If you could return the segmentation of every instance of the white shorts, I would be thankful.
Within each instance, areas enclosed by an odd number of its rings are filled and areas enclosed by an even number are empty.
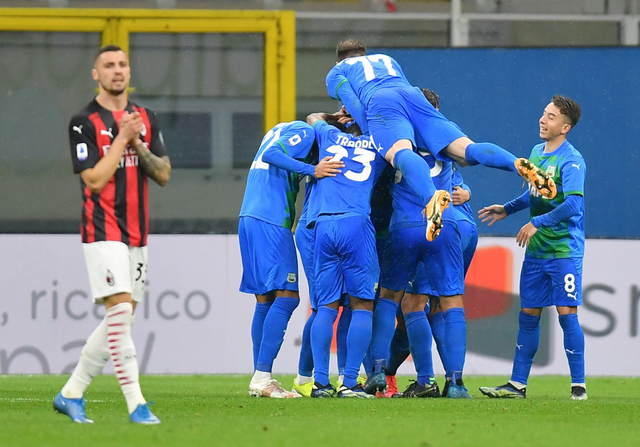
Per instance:
[[[140,302],[143,297],[143,292],[147,274],[147,247],[131,247],[121,242],[111,241],[102,241],[90,243],[82,243],[88,272],[92,296],[95,303],[100,304],[104,303],[104,299],[110,296],[121,293],[130,293],[133,301]]]

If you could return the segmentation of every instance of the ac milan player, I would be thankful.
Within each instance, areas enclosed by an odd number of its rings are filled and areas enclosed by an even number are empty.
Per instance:
[[[69,131],[74,173],[79,173],[83,200],[81,231],[83,247],[94,302],[106,304],[106,316],[86,341],[76,368],[67,383],[54,399],[54,409],[69,416],[74,422],[93,423],[85,414],[84,391],[111,357],[116,375],[127,402],[131,422],[143,424],[157,424],[161,421],[150,411],[140,389],[138,365],[131,331],[136,303],[142,299],[147,269],[148,199],[147,176],[163,186],[170,180],[171,165],[164,144],[155,113],[128,100],[127,90],[131,74],[127,55],[119,46],[109,45],[101,48],[95,57],[92,77],[98,84],[98,96],[70,120]]]

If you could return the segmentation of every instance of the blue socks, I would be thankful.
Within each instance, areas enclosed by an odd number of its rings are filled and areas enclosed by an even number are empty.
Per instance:
[[[461,385],[461,378],[465,360],[466,352],[466,329],[465,312],[463,308],[451,308],[443,313],[445,325],[445,339],[446,353],[449,372],[457,385]]]
[[[445,374],[446,378],[451,378],[451,372],[448,365],[448,359],[445,341],[445,321],[443,312],[438,312],[428,317],[431,327],[433,335],[440,358],[445,369]]]
[[[318,312],[313,309],[306,322],[303,330],[298,370],[298,375],[306,377],[312,377],[314,364],[311,347],[311,329],[315,318]]]
[[[333,326],[338,314],[338,310],[324,306],[320,306],[311,329],[311,342],[315,372],[315,381],[324,386],[330,384],[329,377],[330,350],[333,333]]]
[[[389,299],[381,298],[377,301],[374,312],[373,325],[373,334],[371,342],[371,352],[374,362],[374,374],[380,373],[382,367],[386,367],[390,352],[390,347],[394,334],[396,323],[396,315],[399,305],[394,301]]]
[[[539,345],[540,333],[540,316],[529,315],[521,311],[519,312],[519,329],[516,346],[511,380],[525,385],[528,383],[528,379],[531,367],[534,357]]]
[[[271,372],[273,363],[280,349],[289,320],[293,312],[299,304],[300,300],[295,298],[284,297],[280,297],[275,299],[268,312],[264,320],[262,338],[258,360],[256,364],[256,371]]]
[[[419,155],[408,149],[404,149],[396,152],[393,162],[394,167],[400,171],[414,192],[420,196],[426,206],[436,191],[430,172],[430,167]]]
[[[352,311],[352,316],[347,338],[347,358],[345,367],[344,384],[347,388],[352,388],[357,385],[357,378],[361,364],[371,341],[373,321],[373,312],[362,309],[357,309]]]
[[[431,348],[432,344],[432,336],[431,329],[424,311],[408,312],[404,317],[411,351],[417,373],[417,382],[423,386],[427,386],[431,384],[434,377]]]
[[[272,302],[264,303],[260,303],[256,302],[251,328],[251,333],[253,348],[253,355],[254,371],[256,368],[262,340],[264,322]]]
[[[584,359],[584,348],[585,344],[583,331],[579,323],[577,314],[568,314],[566,315],[559,315],[559,321],[564,333],[564,345],[570,369],[572,384],[585,384]]]
[[[506,171],[518,172],[517,171],[514,164],[516,159],[514,155],[502,148],[492,143],[471,143],[466,147],[465,158],[471,165],[476,165],[480,164],[485,166],[500,169]]]
[[[409,342],[408,336],[406,330],[402,330],[397,327],[396,328],[391,344],[389,360],[387,366],[387,373],[391,375],[396,375],[398,368],[408,357],[410,353]]]
[[[337,326],[336,333],[337,355],[337,359],[339,375],[344,375],[344,368],[346,363],[347,353],[347,336],[352,314],[352,310],[350,306],[343,306],[339,321]]]

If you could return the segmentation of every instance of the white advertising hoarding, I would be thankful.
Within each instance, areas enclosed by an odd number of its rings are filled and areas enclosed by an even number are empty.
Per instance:
[[[145,300],[138,306],[133,332],[142,373],[154,374],[171,373],[249,373],[253,370],[250,328],[255,299],[238,291],[242,272],[237,235],[150,235],[149,240],[149,269]],[[69,373],[75,365],[83,343],[104,314],[104,307],[92,305],[79,235],[0,235],[0,374]],[[640,241],[588,240],[583,277],[584,303],[579,313],[586,340],[586,369],[588,375],[640,375],[639,328],[640,281],[637,272],[640,261]],[[517,329],[519,275],[523,254],[512,238],[480,238],[477,255],[467,280],[468,353],[465,370],[469,374],[509,374]],[[540,349],[532,374],[568,374],[562,334],[554,309],[545,310]],[[278,373],[296,373],[301,332],[308,313],[308,296],[304,273],[300,267],[301,305],[294,313],[274,369]],[[407,361],[399,373],[413,373],[413,364]],[[435,359],[437,373],[443,372],[440,363]],[[109,364],[104,372],[113,372]]]

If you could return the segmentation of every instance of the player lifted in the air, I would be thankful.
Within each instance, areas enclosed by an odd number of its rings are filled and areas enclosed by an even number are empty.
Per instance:
[[[543,194],[552,197],[555,193],[554,185],[547,175],[533,166],[524,159],[518,159],[511,153],[492,143],[475,143],[430,104],[420,90],[410,85],[398,63],[388,55],[380,54],[367,55],[367,48],[364,43],[351,39],[340,43],[337,48],[337,63],[326,76],[327,93],[333,98],[341,100],[358,123],[366,126],[380,148],[381,155],[402,173],[407,182],[426,205],[427,239],[432,241],[438,235],[441,224],[442,212],[451,199],[448,191],[437,191],[430,177],[428,168],[413,151],[416,146],[416,137],[420,137],[434,155],[446,156],[462,165],[483,165],[504,170],[518,172]]]
[[[531,220],[521,228],[517,236],[518,245],[527,248],[520,279],[521,310],[519,318],[519,329],[511,378],[505,385],[494,387],[481,387],[480,391],[489,397],[508,398],[526,398],[526,387],[533,360],[539,344],[540,332],[540,316],[544,307],[556,306],[560,324],[564,332],[564,345],[571,374],[571,398],[577,400],[587,400],[584,366],[584,334],[578,320],[577,310],[582,301],[582,270],[585,238],[584,225],[584,185],[586,174],[586,166],[583,157],[567,140],[567,134],[577,123],[581,114],[580,106],[573,100],[557,94],[545,108],[539,122],[540,136],[545,142],[534,146],[529,160],[534,165],[548,173],[557,186],[557,195],[551,200],[541,196],[534,189],[503,205],[493,205],[479,210],[479,216],[490,225],[518,211],[529,208]]]
[[[320,178],[337,174],[343,163],[325,160],[314,166],[299,160],[307,158],[315,140],[314,130],[303,121],[276,124],[264,137],[250,169],[240,215],[238,232],[243,266],[243,274],[240,291],[256,295],[257,301],[251,328],[255,372],[249,387],[250,395],[277,398],[300,397],[298,393],[285,391],[271,376],[272,366],[282,343],[291,314],[299,304],[298,283],[298,263],[291,229],[295,216],[295,201],[298,190],[298,174]]]

